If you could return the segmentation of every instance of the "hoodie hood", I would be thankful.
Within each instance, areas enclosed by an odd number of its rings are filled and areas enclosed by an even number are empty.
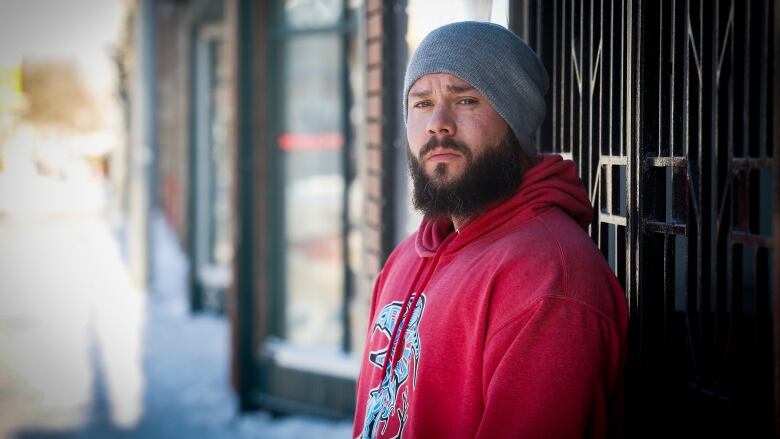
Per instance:
[[[540,156],[539,162],[524,174],[520,185],[511,197],[488,207],[487,211],[463,225],[457,236],[451,239],[444,253],[453,253],[492,230],[509,221],[516,223],[525,222],[548,208],[557,207],[564,211],[585,230],[593,219],[593,209],[581,180],[577,174],[576,164],[569,160],[564,160],[558,155]],[[438,218],[434,219],[425,217],[421,223],[416,236],[416,249],[419,256],[425,258],[433,256],[445,240],[453,231],[452,222],[447,218]]]

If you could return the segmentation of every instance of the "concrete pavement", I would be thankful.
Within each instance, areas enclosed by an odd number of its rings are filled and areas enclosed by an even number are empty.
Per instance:
[[[7,205],[0,220],[0,438],[225,438],[350,437],[350,422],[335,423],[317,418],[292,417],[276,419],[263,412],[239,417],[228,379],[228,326],[224,318],[216,315],[190,316],[186,304],[186,263],[166,222],[158,215],[152,219],[154,279],[149,292],[136,290],[130,283],[115,228],[104,216],[102,205],[93,203],[86,206],[78,190],[83,189],[100,204],[100,181],[84,177],[76,186],[60,187],[74,181],[28,176],[35,187],[25,186],[25,191],[42,196],[35,202],[24,196],[24,208]],[[74,204],[60,198],[47,207],[43,194],[52,193],[52,188],[80,200]],[[14,190],[0,177],[0,194]]]

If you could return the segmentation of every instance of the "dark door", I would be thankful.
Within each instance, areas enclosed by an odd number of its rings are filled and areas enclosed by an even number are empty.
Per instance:
[[[551,76],[547,121],[539,133],[540,150],[559,153],[576,162],[597,212],[590,232],[624,286],[630,306],[630,341],[627,374],[626,434],[631,437],[667,432],[764,437],[774,432],[774,400],[772,321],[772,281],[777,264],[773,244],[772,216],[775,211],[773,133],[777,118],[773,111],[773,79],[774,1],[642,1],[596,0],[530,1],[513,2],[512,27],[540,53]]]

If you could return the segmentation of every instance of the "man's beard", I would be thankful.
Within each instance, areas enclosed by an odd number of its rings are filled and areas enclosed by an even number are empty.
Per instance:
[[[507,134],[498,145],[488,146],[479,156],[474,157],[468,146],[447,137],[441,140],[434,136],[421,150],[418,157],[414,157],[409,147],[407,151],[410,172],[413,182],[413,205],[425,215],[431,217],[468,218],[479,212],[491,203],[509,197],[519,185],[524,169],[523,164],[527,161],[513,132],[509,129]],[[435,180],[444,179],[449,170],[447,164],[441,162],[434,170],[434,179],[426,175],[420,162],[423,155],[437,147],[449,148],[463,154],[466,164],[463,174],[454,180],[445,183]]]

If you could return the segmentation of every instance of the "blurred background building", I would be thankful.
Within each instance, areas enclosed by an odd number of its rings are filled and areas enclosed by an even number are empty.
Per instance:
[[[575,160],[597,213],[589,231],[623,284],[630,306],[631,332],[626,388],[627,434],[632,437],[677,431],[689,434],[769,436],[780,426],[780,324],[780,273],[776,251],[780,242],[780,193],[775,148],[780,138],[780,92],[777,86],[780,8],[771,0],[752,1],[472,0],[438,1],[404,0],[127,0],[114,54],[121,140],[111,151],[95,150],[95,166],[105,168],[126,230],[125,254],[139,288],[167,275],[152,269],[150,219],[153,212],[162,211],[187,256],[189,312],[221,316],[230,323],[231,383],[242,411],[257,410],[350,419],[354,409],[354,392],[374,277],[395,245],[416,227],[420,217],[410,208],[401,95],[406,61],[424,35],[437,26],[459,20],[493,21],[514,30],[538,52],[551,76],[547,119],[537,135],[539,148]],[[10,56],[1,59],[0,84],[5,113],[14,108],[21,78],[33,83],[46,77],[48,68]],[[57,84],[68,91],[68,102],[81,99],[64,66],[57,66]],[[27,93],[30,117],[45,118],[53,108]],[[80,128],[93,119],[85,113],[63,110]],[[2,122],[0,138],[9,132],[9,122]],[[0,166],[7,162],[0,145]]]

